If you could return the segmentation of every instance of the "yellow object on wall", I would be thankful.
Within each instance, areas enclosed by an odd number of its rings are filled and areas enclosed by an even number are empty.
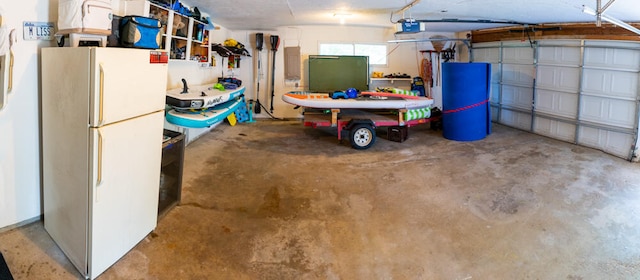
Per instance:
[[[374,71],[373,73],[372,71],[372,78],[383,78],[384,73],[382,72],[378,72]]]

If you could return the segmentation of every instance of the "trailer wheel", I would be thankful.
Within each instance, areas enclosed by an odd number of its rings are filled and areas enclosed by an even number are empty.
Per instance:
[[[350,130],[350,142],[352,147],[356,149],[362,150],[370,148],[375,142],[376,138],[375,131],[371,125],[365,124],[355,124]]]

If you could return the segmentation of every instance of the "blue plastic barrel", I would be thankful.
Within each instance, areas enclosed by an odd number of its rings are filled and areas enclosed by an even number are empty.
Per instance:
[[[443,135],[446,139],[460,141],[472,141],[484,139],[491,131],[491,122],[489,101],[491,72],[491,64],[487,63],[460,63],[453,62],[442,64],[442,87],[443,109],[442,121],[443,129]]]

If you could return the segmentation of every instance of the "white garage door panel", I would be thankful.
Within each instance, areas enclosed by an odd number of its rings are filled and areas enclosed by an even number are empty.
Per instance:
[[[473,54],[474,56],[474,61],[479,61],[495,63],[499,63],[500,59],[500,56],[499,49],[495,48],[495,49],[491,48],[489,49],[480,49],[474,50]]]
[[[536,83],[538,87],[543,88],[566,91],[571,92],[579,92],[580,69],[578,68],[565,67],[553,66],[544,66],[540,65],[538,68],[538,72],[537,79]]]
[[[587,127],[580,127],[579,132],[580,136],[578,140],[578,144],[596,148],[623,158],[628,158],[633,142],[633,137],[627,134],[615,132],[599,129]]]
[[[538,89],[536,98],[535,111],[557,116],[575,119],[577,115],[578,94]]]
[[[498,63],[492,63],[491,66],[491,83],[499,83],[500,81],[500,64]]]
[[[576,47],[541,47],[538,52],[538,63],[543,64],[555,65],[580,66],[581,56],[580,48]]]
[[[502,89],[502,104],[505,105],[521,108],[527,110],[532,110],[533,92],[532,88],[519,87],[515,86],[504,85]]]
[[[522,65],[508,64],[504,64],[502,71],[502,79],[503,83],[516,84],[526,86],[533,86],[533,79],[532,75],[534,72],[534,67],[531,65]]]
[[[583,120],[610,126],[616,126],[624,128],[634,128],[636,112],[636,106],[635,102],[623,100],[618,100],[605,98],[594,96],[590,96],[584,95],[581,100],[581,120]]]
[[[583,90],[584,92],[594,95],[616,97],[622,98],[630,100],[635,100],[636,98],[638,86],[638,73],[606,70],[594,69],[584,69]]]
[[[492,83],[490,89],[490,101],[495,104],[498,104],[500,99],[500,95],[499,93],[500,89],[500,85],[497,83]]]
[[[602,48],[595,48],[591,47],[589,48],[585,48],[585,59],[584,66],[591,66],[607,68],[611,68],[631,70],[640,70],[640,51],[624,49]]]
[[[533,64],[533,53],[534,49],[528,46],[524,47],[516,47],[504,48],[503,55],[503,63],[524,64]]]
[[[475,48],[483,48],[490,47],[499,48],[501,44],[500,42],[484,42],[482,43],[475,43],[473,44],[474,50],[475,52]]]
[[[614,72],[611,76],[611,83],[606,85],[609,89],[608,94],[614,96],[623,98],[627,98],[630,100],[634,100],[637,98],[638,78],[638,73],[620,72]]]
[[[525,130],[530,130],[531,126],[531,115],[505,109],[501,109],[501,123],[510,126],[518,128]]]
[[[494,122],[498,122],[498,115],[499,109],[497,107],[493,107],[493,105],[490,110],[491,112],[491,121]]]
[[[635,42],[623,41],[600,40],[588,40],[584,42],[585,47],[586,46],[591,47],[598,46],[596,47],[615,48],[640,48],[640,43]]]
[[[572,142],[575,138],[575,125],[567,123],[549,119],[538,117],[535,120],[535,124],[534,131],[535,133],[543,135],[560,140]]]

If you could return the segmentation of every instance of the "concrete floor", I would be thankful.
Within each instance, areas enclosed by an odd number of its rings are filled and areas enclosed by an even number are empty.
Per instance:
[[[254,124],[223,125],[189,145],[186,152],[182,205],[175,208],[159,221],[157,229],[98,279],[582,279],[640,279],[640,166],[600,152],[497,125],[492,135],[481,141],[469,142],[450,141],[425,126],[411,127],[408,140],[402,143],[387,141],[382,130],[376,144],[367,151],[355,151],[347,143],[339,144],[331,130],[306,128],[298,121],[260,121]],[[78,279],[80,275],[43,230],[42,222],[38,222],[0,234],[0,249],[16,279]]]

